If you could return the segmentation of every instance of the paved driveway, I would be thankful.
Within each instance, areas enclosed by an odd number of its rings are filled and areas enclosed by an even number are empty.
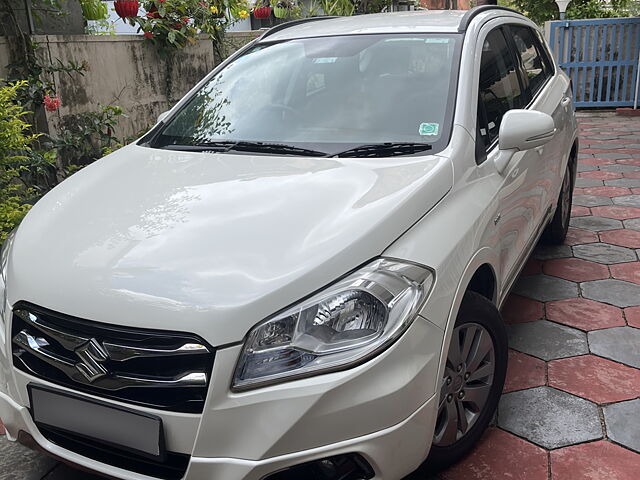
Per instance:
[[[636,480],[640,479],[640,248],[640,117],[627,118],[610,115],[581,115],[581,151],[570,233],[565,245],[552,248],[539,248],[528,264],[503,311],[509,329],[510,355],[505,393],[500,403],[496,424],[489,429],[476,449],[462,462],[437,477],[442,480]],[[94,480],[92,476],[69,469],[20,446],[10,444],[0,435],[0,480]],[[424,475],[414,475],[411,480],[425,480]]]

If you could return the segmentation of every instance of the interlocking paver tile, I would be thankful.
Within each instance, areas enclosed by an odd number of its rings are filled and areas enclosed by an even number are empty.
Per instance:
[[[590,244],[578,245],[573,247],[573,250],[575,257],[594,262],[604,264],[612,264],[636,261],[637,257],[633,250],[628,248],[615,245],[611,245],[607,243],[592,243]]]
[[[609,278],[609,270],[605,265],[577,258],[563,258],[546,261],[543,266],[543,273],[554,276],[577,282]]]
[[[634,400],[613,404],[603,408],[608,437],[615,442],[634,450],[640,453],[640,398]],[[638,471],[640,473],[640,463]]]
[[[625,229],[620,230],[613,230],[600,233],[600,238],[602,242],[613,244],[630,248],[640,248],[640,231]]]
[[[633,368],[593,355],[585,355],[550,361],[548,367],[548,385],[600,404],[616,402],[635,398],[640,395],[640,369]]]
[[[616,172],[624,173],[627,172],[633,172],[637,171],[637,167],[632,165],[616,164],[614,165],[604,165],[600,167],[602,170]]]
[[[522,271],[520,275],[532,275],[542,273],[542,261],[533,258],[529,258]]]
[[[605,180],[603,185],[610,186],[622,187],[631,188],[635,188],[640,187],[640,179],[619,178],[617,179]]]
[[[528,298],[513,294],[511,294],[505,302],[502,308],[502,314],[503,318],[506,323],[520,323],[538,320],[544,317],[544,303]]]
[[[586,216],[582,217],[578,217],[570,219],[570,226],[577,228],[590,230],[593,231],[600,231],[613,230],[623,228],[622,222],[618,220],[603,217],[593,216]]]
[[[606,441],[595,442],[572,446],[552,451],[550,457],[552,480],[637,480],[640,469],[640,456],[630,451]]]
[[[616,164],[616,160],[611,159],[595,157],[593,158],[586,158],[580,159],[579,164],[596,165],[596,166],[607,165],[612,165]]]
[[[625,228],[630,229],[636,230],[640,230],[640,218],[635,218],[637,219],[632,219],[624,220],[623,223]]]
[[[571,209],[571,216],[574,217],[586,216],[591,214],[589,208],[576,205],[573,205]]]
[[[640,195],[625,195],[621,196],[616,196],[611,199],[615,205],[626,206],[636,207],[640,207]]]
[[[624,315],[628,325],[636,328],[640,328],[640,306],[635,307],[631,307],[624,309]]]
[[[640,305],[640,286],[632,283],[613,279],[608,279],[604,280],[599,280],[588,282],[581,284],[582,293],[584,297],[601,302],[606,303],[620,307],[627,307]]]
[[[503,391],[508,392],[520,390],[545,385],[546,381],[546,366],[544,361],[534,357],[513,350],[509,350],[507,374]]]
[[[498,412],[498,425],[502,428],[546,448],[556,448],[602,438],[602,429],[600,423],[597,406],[593,403],[586,400],[550,387],[539,387],[531,389],[504,394],[500,402]]]
[[[607,181],[605,180],[621,179],[623,174],[616,172],[611,172],[596,170],[598,171],[594,171],[582,172],[577,175],[581,178],[586,178]]]
[[[616,160],[616,163],[621,164],[631,165],[640,166],[640,158],[622,158],[624,159],[620,159]]]
[[[590,332],[588,332],[588,338],[590,351],[595,354],[636,368],[640,368],[640,329],[629,327],[616,327]]]
[[[622,280],[638,284],[640,284],[640,262],[633,262],[629,263],[626,263],[614,265],[611,265],[611,276],[616,279]]]
[[[564,324],[582,330],[587,331],[626,325],[623,316],[622,309],[617,307],[598,302],[584,298],[571,298],[547,303],[545,307],[546,309],[546,318],[551,321]]]
[[[567,236],[565,240],[565,244],[571,246],[580,244],[593,243],[598,242],[598,235],[594,232],[587,230],[576,228],[570,227],[568,231]]]
[[[611,198],[602,196],[584,195],[573,195],[573,203],[578,206],[591,207],[602,206],[613,205],[613,202]]]
[[[628,188],[618,187],[611,187],[601,186],[599,187],[593,187],[583,188],[583,194],[590,195],[610,197],[615,197],[624,196],[630,194],[630,190]]]
[[[575,187],[581,188],[586,187],[604,186],[604,181],[602,180],[593,179],[585,178],[576,178],[575,185]]]
[[[591,210],[593,215],[620,220],[622,220],[640,217],[640,208],[636,207],[614,206],[601,206],[597,207],[593,207]]]
[[[578,166],[577,167],[577,172],[585,172],[596,171],[598,170],[598,166],[591,165],[580,162]]]
[[[639,172],[637,167],[635,170],[636,171],[627,171],[623,173],[623,177],[625,178],[640,179],[640,170]]]
[[[540,320],[532,322],[508,325],[507,327],[509,342],[509,346],[516,350],[545,360],[549,360],[585,354],[589,351],[586,334],[579,330],[545,320]]]
[[[575,297],[578,292],[577,286],[574,282],[570,282],[566,280],[542,274],[521,277],[516,284],[513,291],[519,295],[541,301],[549,301]]]
[[[490,428],[483,436],[479,444],[459,463],[447,470],[439,474],[441,480],[485,480],[489,479],[530,480],[547,480],[548,461],[546,452],[541,448],[502,430],[495,428]],[[500,455],[495,454],[500,451]]]
[[[4,436],[0,436],[0,478],[8,480],[37,480],[44,476],[55,466],[57,462],[50,458],[17,443],[11,442]]]
[[[533,258],[539,260],[546,260],[571,257],[573,255],[571,247],[567,245],[538,245],[533,253]]]

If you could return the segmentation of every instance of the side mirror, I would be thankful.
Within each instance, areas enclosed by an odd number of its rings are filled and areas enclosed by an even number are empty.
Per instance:
[[[496,167],[501,174],[504,171],[512,157],[516,152],[529,150],[546,144],[554,137],[556,130],[554,121],[552,117],[546,113],[530,110],[517,110],[509,110],[504,116],[502,120],[499,135],[499,144],[500,154],[496,160]]]
[[[157,118],[157,123],[159,123],[167,117],[170,111],[166,111],[161,113],[160,113]]]

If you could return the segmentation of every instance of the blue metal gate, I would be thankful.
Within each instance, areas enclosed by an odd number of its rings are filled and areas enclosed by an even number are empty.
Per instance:
[[[601,19],[558,21],[548,22],[546,26],[549,43],[561,67],[571,77],[573,84],[574,102],[577,107],[614,107],[633,106],[638,94],[637,89],[640,46],[640,18],[616,18],[614,19]]]

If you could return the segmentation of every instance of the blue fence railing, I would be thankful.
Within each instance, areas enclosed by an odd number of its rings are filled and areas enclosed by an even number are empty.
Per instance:
[[[561,67],[572,79],[575,105],[579,107],[616,107],[633,106],[636,100],[640,46],[640,18],[617,18],[613,19],[602,19],[555,21],[547,23],[549,44]]]

